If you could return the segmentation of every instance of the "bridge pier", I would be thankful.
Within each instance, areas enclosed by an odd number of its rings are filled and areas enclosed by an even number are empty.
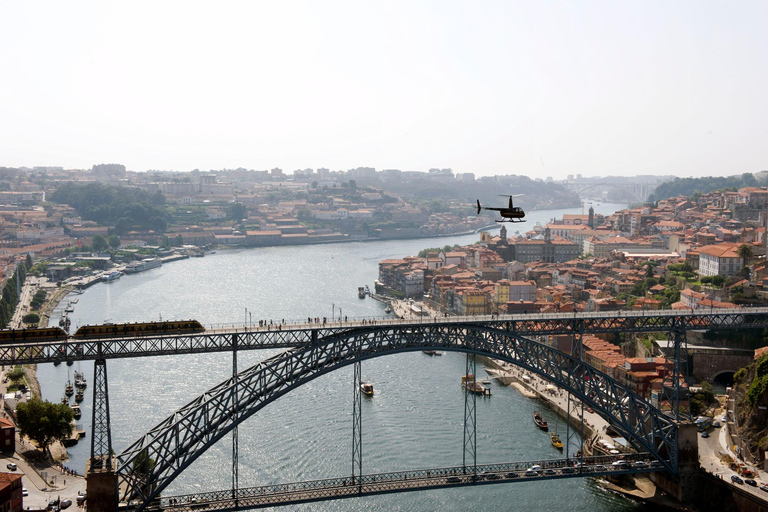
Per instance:
[[[113,457],[111,466],[106,466],[103,460],[88,459],[86,469],[87,489],[86,512],[116,512],[118,500],[117,491],[117,475],[114,463]]]
[[[679,472],[677,476],[667,472],[650,473],[650,478],[658,488],[674,498],[680,503],[692,503],[697,495],[701,494],[701,489],[697,484],[700,474],[700,466],[698,458],[698,436],[695,423],[687,422],[678,424],[678,435],[677,439],[678,451],[678,464]]]

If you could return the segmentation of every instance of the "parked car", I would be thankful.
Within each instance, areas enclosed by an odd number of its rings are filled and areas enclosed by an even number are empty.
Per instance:
[[[26,488],[22,488],[22,495],[23,497],[27,497],[29,494],[27,489]]]
[[[710,436],[710,434],[706,431],[701,434],[702,439],[703,438],[709,438]]]
[[[745,483],[749,485],[754,486],[756,487],[757,485],[756,481],[753,479],[746,478],[748,479],[744,479],[744,483]]]
[[[16,464],[11,462],[7,464],[7,469],[11,470],[9,471],[13,471],[17,470],[17,466]]]
[[[762,491],[768,492],[768,485],[764,484],[759,487]]]
[[[738,476],[736,475],[732,475],[731,478],[731,480],[733,483],[742,484],[744,483],[742,479]]]
[[[714,421],[712,425],[715,428],[720,428],[721,426],[720,422],[716,421]]]

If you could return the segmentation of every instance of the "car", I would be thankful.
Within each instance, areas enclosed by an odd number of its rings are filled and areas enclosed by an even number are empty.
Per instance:
[[[712,424],[713,427],[716,428],[720,428],[721,426],[720,422],[716,421],[715,420]]]
[[[703,438],[709,438],[710,436],[710,434],[706,431],[701,434],[702,439]]]
[[[644,468],[649,466],[649,464],[647,462],[643,461],[637,461],[632,464],[632,467],[637,468]]]
[[[721,420],[723,423],[727,423],[727,416],[725,415],[723,415],[721,419]]]
[[[596,465],[593,467],[594,471],[605,471],[607,470],[606,466],[602,465]]]
[[[527,477],[533,477],[538,476],[538,473],[535,471],[530,470],[526,470],[524,474]]]
[[[16,464],[11,462],[7,464],[7,469],[11,471],[13,471],[17,470],[17,466]]]
[[[462,481],[460,477],[456,476],[452,476],[447,478],[447,483],[459,483]]]
[[[510,473],[506,473],[505,477],[511,479],[517,478],[519,477],[518,473],[514,472],[508,472]]]
[[[27,497],[29,494],[27,489],[26,488],[22,488],[22,495],[23,497]]]
[[[768,485],[764,484],[759,487],[762,491],[768,492]]]
[[[587,411],[590,413],[594,413],[594,412],[593,408],[589,407],[588,406]]]
[[[746,478],[748,479],[744,479],[744,483],[745,483],[751,486],[757,487],[757,484],[755,480],[754,479],[750,479]]]
[[[487,475],[487,480],[498,480],[502,478],[501,475],[500,475],[496,473],[491,473]]]
[[[736,475],[732,475],[731,478],[731,480],[733,483],[742,484],[744,483],[742,479],[738,476]]]
[[[571,474],[575,472],[574,468],[569,467],[565,467],[561,469],[561,473],[566,474]]]
[[[529,468],[528,469],[529,471],[533,471],[537,472],[542,470],[542,466],[537,464],[533,465]]]
[[[550,469],[546,469],[545,471],[544,469],[544,474],[547,475],[552,476],[550,475],[554,475],[557,473],[554,470]]]

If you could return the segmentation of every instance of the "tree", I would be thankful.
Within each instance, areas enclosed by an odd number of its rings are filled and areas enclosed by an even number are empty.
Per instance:
[[[738,256],[742,258],[743,267],[746,267],[752,258],[754,254],[754,246],[747,244],[742,244],[738,247],[737,252]]]
[[[65,439],[72,433],[73,427],[72,423],[73,413],[69,405],[58,403],[53,403],[33,397],[30,401],[17,404],[17,423],[21,435],[26,436],[35,441],[44,453],[53,441]]]
[[[7,374],[7,376],[14,384],[14,385],[18,386],[18,382],[24,378],[24,374],[23,370],[20,366],[16,366],[12,371]]]
[[[247,218],[247,208],[241,203],[237,202],[232,204],[230,211],[230,214],[233,220],[236,222],[242,221],[243,219]]]
[[[118,249],[122,243],[117,235],[114,234],[109,236],[108,240],[108,245],[114,250]]]
[[[91,245],[96,252],[103,252],[108,248],[108,244],[106,239],[101,235],[94,235]]]

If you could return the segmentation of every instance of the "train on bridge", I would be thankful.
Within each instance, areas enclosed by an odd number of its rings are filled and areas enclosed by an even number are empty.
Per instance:
[[[205,332],[205,329],[198,320],[182,320],[180,321],[144,322],[128,323],[111,323],[100,325],[88,325],[82,326],[71,336],[60,327],[51,327],[0,331],[0,344],[21,342],[26,343],[58,341],[65,341],[71,337],[77,340],[82,340],[118,337],[130,337],[146,335],[169,334],[184,334]]]

